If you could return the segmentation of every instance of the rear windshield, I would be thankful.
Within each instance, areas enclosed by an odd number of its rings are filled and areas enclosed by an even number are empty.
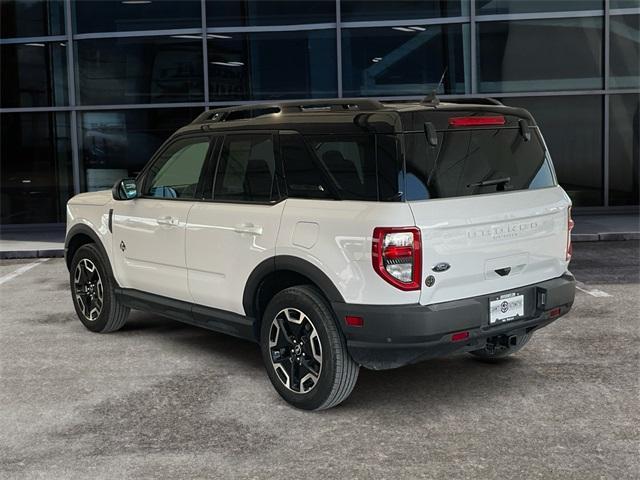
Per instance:
[[[406,168],[403,191],[406,200],[418,200],[455,197],[498,192],[543,188],[556,185],[551,166],[544,148],[536,129],[532,128],[530,140],[526,140],[517,128],[477,128],[461,130],[438,132],[438,146],[428,145],[424,132],[404,133]]]

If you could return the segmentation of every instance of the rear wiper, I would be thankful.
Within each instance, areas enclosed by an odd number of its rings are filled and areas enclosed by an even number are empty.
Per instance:
[[[510,182],[511,178],[509,177],[505,177],[503,178],[486,180],[469,184],[468,183],[467,188],[476,187],[482,187],[486,186],[497,185],[497,191],[504,191],[505,185]]]

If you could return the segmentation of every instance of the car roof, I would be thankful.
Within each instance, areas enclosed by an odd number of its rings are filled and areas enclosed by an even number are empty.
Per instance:
[[[306,134],[361,134],[365,131],[372,131],[376,133],[397,133],[422,129],[424,122],[433,122],[437,129],[446,129],[448,117],[484,114],[504,115],[507,120],[505,126],[516,126],[519,119],[525,119],[531,126],[536,124],[527,110],[505,106],[497,100],[486,98],[464,98],[439,101],[435,96],[422,101],[400,102],[385,102],[369,99],[326,99],[253,104],[208,110],[199,115],[192,123],[178,130],[177,134],[205,131],[210,132],[265,130],[291,130]]]

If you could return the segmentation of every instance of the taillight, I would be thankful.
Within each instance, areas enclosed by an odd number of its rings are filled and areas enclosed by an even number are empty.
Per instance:
[[[372,260],[374,269],[385,281],[402,290],[419,290],[421,285],[421,268],[422,264],[421,253],[421,237],[420,230],[415,227],[376,227],[373,232],[372,253]]]
[[[566,257],[566,261],[569,262],[572,257],[572,248],[571,233],[574,227],[575,223],[572,218],[571,213],[571,207],[569,207],[568,210],[567,238]]]
[[[505,125],[505,120],[504,116],[471,116],[469,117],[453,117],[449,118],[449,125],[454,127],[465,126],[472,126],[495,125]]]

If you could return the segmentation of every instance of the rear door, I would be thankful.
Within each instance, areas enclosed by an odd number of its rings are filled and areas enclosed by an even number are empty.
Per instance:
[[[264,260],[274,256],[277,234],[285,202],[280,200],[277,178],[281,177],[276,157],[277,134],[270,132],[230,133],[225,135],[218,156],[213,163],[213,174],[204,192],[205,200],[196,204],[190,212],[186,232],[186,259],[190,292],[196,304],[244,314],[242,299],[247,280],[254,268]]]
[[[566,257],[569,198],[557,184],[546,148],[536,127],[522,131],[518,126],[490,125],[469,126],[461,125],[438,132],[438,146],[428,145],[423,132],[405,134],[407,169],[405,181],[405,192],[417,226],[421,229],[423,245],[423,285],[420,302],[424,305],[515,289],[562,275],[567,269]],[[436,282],[430,287],[423,286],[427,275],[433,276]]]

